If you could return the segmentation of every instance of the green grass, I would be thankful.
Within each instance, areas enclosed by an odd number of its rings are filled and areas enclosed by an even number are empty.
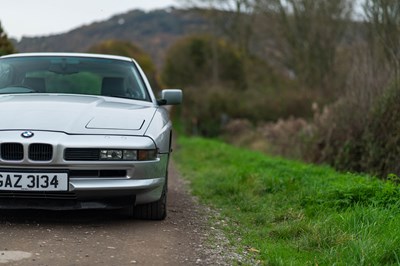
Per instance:
[[[215,140],[180,137],[178,141],[178,147],[174,158],[183,176],[191,181],[191,189],[203,202],[219,209],[224,219],[228,218],[229,224],[225,227],[227,235],[233,245],[238,246],[239,252],[248,251],[264,265],[385,265],[400,264],[400,189],[392,182],[384,182],[365,175],[339,173],[328,167],[308,165],[303,163],[265,156],[260,153],[233,147]],[[240,236],[241,242],[236,241]]]

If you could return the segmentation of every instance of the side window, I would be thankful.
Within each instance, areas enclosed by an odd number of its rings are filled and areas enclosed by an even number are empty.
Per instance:
[[[8,64],[0,64],[0,88],[3,88],[11,84],[13,80],[13,71],[12,67]]]

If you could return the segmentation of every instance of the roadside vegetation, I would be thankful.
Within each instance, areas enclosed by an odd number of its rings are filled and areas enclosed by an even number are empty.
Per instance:
[[[400,174],[400,169],[397,158],[400,151],[399,119],[398,102],[400,87],[399,65],[400,59],[400,5],[399,1],[367,0],[357,7],[354,0],[288,0],[244,0],[208,1],[204,7],[204,1],[188,0],[189,6],[196,7],[211,23],[210,36],[203,40],[189,37],[179,42],[168,51],[161,78],[162,82],[171,87],[183,87],[185,100],[180,114],[186,133],[209,137],[219,137],[238,146],[248,147],[271,154],[313,163],[327,163],[342,171],[363,172],[385,179],[391,174]],[[238,61],[240,68],[233,68],[227,59]],[[223,56],[222,45],[233,55]],[[182,72],[178,66],[189,66]],[[236,69],[235,73],[226,71]],[[232,76],[221,75],[225,72]]]
[[[238,248],[239,252],[250,254],[257,263],[268,265],[387,265],[400,263],[400,234],[398,226],[400,222],[400,189],[396,184],[399,178],[393,175],[387,183],[370,176],[338,172],[327,166],[314,166],[303,163],[265,155],[257,152],[231,146],[218,141],[199,138],[180,137],[177,142],[178,148],[174,158],[183,176],[190,180],[192,192],[204,203],[210,204],[220,211],[224,220],[222,228],[226,231],[232,245]]]

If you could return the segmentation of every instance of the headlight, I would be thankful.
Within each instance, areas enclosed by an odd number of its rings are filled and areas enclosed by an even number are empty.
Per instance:
[[[142,161],[155,160],[157,157],[157,151],[156,149],[152,150],[130,150],[108,149],[103,149],[101,150],[100,151],[100,160],[105,160],[126,161]]]
[[[137,158],[137,151],[135,150],[123,150],[123,159],[126,160],[136,160]]]
[[[100,159],[103,160],[123,160],[123,150],[100,150]]]

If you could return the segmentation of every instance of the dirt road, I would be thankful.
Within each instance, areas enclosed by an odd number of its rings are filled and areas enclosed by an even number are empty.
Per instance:
[[[227,264],[227,259],[222,256],[218,250],[207,247],[205,240],[210,233],[205,210],[197,205],[185,190],[183,183],[172,166],[170,173],[168,218],[164,221],[150,221],[130,220],[121,216],[115,211],[83,211],[61,212],[33,211],[0,211],[0,264],[15,265],[206,265]]]

